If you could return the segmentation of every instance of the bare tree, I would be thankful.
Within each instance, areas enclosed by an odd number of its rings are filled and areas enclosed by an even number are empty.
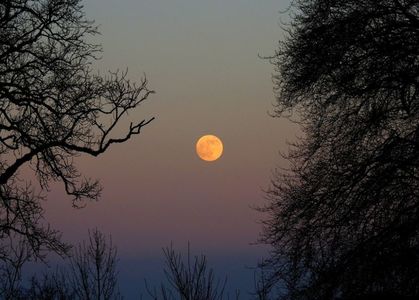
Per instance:
[[[272,286],[269,285],[270,281],[269,280],[269,276],[267,276],[262,263],[261,262],[256,270],[255,269],[254,276],[254,291],[253,296],[258,300],[267,300],[272,299],[275,291],[272,290]]]
[[[40,203],[45,195],[37,193],[35,187],[24,177],[19,176],[19,171],[28,166],[33,170],[42,190],[48,190],[50,182],[61,182],[67,194],[72,196],[74,207],[82,207],[88,199],[97,200],[101,189],[98,182],[84,177],[77,171],[73,159],[80,154],[97,156],[108,150],[111,145],[124,142],[140,132],[152,119],[129,123],[123,133],[124,117],[146,100],[152,91],[147,88],[147,81],[144,77],[138,85],[128,80],[126,72],[115,72],[103,77],[93,72],[91,65],[101,51],[99,46],[88,41],[99,32],[93,23],[85,18],[80,0],[5,0],[0,2],[0,222],[0,243],[13,232],[27,239],[33,252],[38,256],[43,248],[66,254],[68,247],[60,241],[60,234],[42,223],[43,211]]]
[[[32,259],[32,256],[26,240],[19,240],[11,236],[8,239],[8,243],[3,245],[0,249],[0,299],[4,299],[9,300],[18,298],[22,291],[21,281],[22,277],[22,268],[24,264]]]
[[[84,242],[76,248],[71,259],[71,279],[73,288],[77,299],[94,300],[100,300],[119,299],[120,297],[117,286],[116,258],[117,252],[116,247],[113,246],[111,237],[107,242],[104,235],[96,229],[92,232],[89,232],[89,240],[87,244]]]
[[[21,273],[23,264],[31,258],[31,249],[27,244],[21,243],[16,247],[9,247],[10,258],[4,259],[0,268],[1,274],[0,281],[0,299],[7,299],[38,300],[53,299],[68,300],[72,299],[87,300],[99,300],[122,299],[117,286],[116,258],[117,252],[116,247],[112,245],[111,237],[108,241],[103,234],[96,229],[89,233],[89,238],[88,242],[85,241],[73,249],[68,265],[43,274],[42,276],[36,275],[32,277],[28,288],[21,282]]]
[[[268,214],[262,239],[273,247],[271,254],[264,264],[270,273],[265,286],[279,285],[283,294],[277,297],[284,299],[367,299],[386,297],[396,299],[419,298],[419,61],[419,0],[352,1],[298,0],[293,2],[293,18],[288,30],[288,38],[282,42],[272,62],[276,65],[275,85],[278,117],[291,112],[301,124],[304,135],[292,148],[288,156],[291,168],[277,171],[268,194],[269,203],[265,209]]]
[[[162,284],[159,290],[149,288],[146,281],[146,288],[149,295],[154,299],[162,299],[167,300],[171,299],[192,300],[219,300],[223,299],[227,278],[222,282],[216,279],[212,269],[208,269],[206,256],[202,255],[200,257],[195,256],[191,262],[190,248],[188,244],[188,252],[186,261],[183,260],[182,255],[174,250],[172,246],[163,249],[164,255],[166,259],[166,269],[164,270],[168,284],[168,286]],[[238,299],[238,291],[236,296]]]

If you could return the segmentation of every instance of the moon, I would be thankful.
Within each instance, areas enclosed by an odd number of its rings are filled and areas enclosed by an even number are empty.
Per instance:
[[[217,136],[213,135],[205,135],[198,139],[198,140],[196,144],[196,151],[199,157],[203,160],[208,162],[217,160],[222,155],[223,151],[223,145],[221,141]]]

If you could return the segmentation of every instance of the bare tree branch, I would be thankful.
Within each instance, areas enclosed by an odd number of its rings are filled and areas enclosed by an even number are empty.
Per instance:
[[[127,72],[111,72],[106,76],[100,76],[94,73],[91,66],[93,61],[97,59],[101,51],[101,46],[88,41],[98,33],[97,27],[85,17],[80,0],[5,0],[0,3],[0,208],[0,239],[6,238],[10,231],[27,237],[37,255],[43,249],[50,249],[62,254],[69,248],[60,242],[58,233],[43,225],[43,210],[39,202],[45,197],[36,194],[33,187],[26,179],[19,176],[19,171],[26,165],[33,169],[43,190],[48,190],[50,182],[62,181],[66,193],[73,197],[73,206],[82,207],[89,200],[97,200],[102,189],[97,181],[82,177],[75,166],[73,158],[81,154],[97,156],[108,150],[111,145],[122,143],[141,133],[143,127],[149,124],[154,118],[135,120],[130,120],[128,114],[135,111],[152,94],[145,76],[138,84],[127,79]]]

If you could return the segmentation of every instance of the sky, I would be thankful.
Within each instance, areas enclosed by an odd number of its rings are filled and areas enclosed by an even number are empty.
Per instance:
[[[133,113],[128,116],[128,120],[139,120],[156,117],[140,135],[125,143],[110,148],[108,152],[97,158],[81,156],[75,162],[84,176],[99,179],[104,189],[100,201],[89,203],[84,209],[74,209],[60,185],[53,186],[45,203],[46,219],[56,228],[62,231],[64,240],[76,243],[87,238],[88,229],[97,228],[110,235],[118,249],[120,286],[127,299],[133,299],[144,290],[144,277],[154,286],[162,279],[163,256],[162,248],[172,243],[176,249],[184,252],[189,241],[193,254],[205,254],[218,277],[228,276],[230,290],[241,289],[243,295],[253,287],[253,271],[247,267],[256,265],[258,260],[267,253],[267,247],[255,244],[261,231],[260,221],[264,217],[252,208],[265,204],[263,189],[268,188],[272,172],[277,166],[285,165],[278,152],[287,150],[287,143],[295,138],[297,128],[286,119],[269,117],[275,102],[271,77],[274,69],[269,61],[259,57],[272,55],[284,34],[279,25],[281,19],[287,16],[279,14],[289,6],[289,0],[164,0],[84,0],[86,16],[95,20],[102,34],[94,39],[103,46],[102,59],[94,65],[103,75],[109,70],[128,70],[129,79],[137,80],[146,74],[150,88],[157,91]],[[214,134],[224,142],[224,152],[221,158],[214,162],[201,161],[195,152],[195,143],[203,134]]]

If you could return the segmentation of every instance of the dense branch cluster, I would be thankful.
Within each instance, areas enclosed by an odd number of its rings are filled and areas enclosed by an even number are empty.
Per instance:
[[[28,236],[35,251],[43,245],[58,251],[65,250],[58,241],[56,232],[41,226],[42,209],[40,205],[41,195],[37,195],[29,182],[19,177],[17,172],[27,163],[35,172],[42,189],[48,189],[50,182],[59,181],[63,183],[67,194],[71,195],[75,206],[83,205],[83,199],[97,199],[101,190],[98,182],[83,178],[73,164],[73,158],[81,153],[96,156],[106,151],[112,144],[124,142],[141,131],[142,127],[149,123],[152,119],[130,124],[123,135],[120,125],[128,112],[138,107],[152,92],[147,87],[147,82],[144,78],[138,85],[129,81],[125,73],[115,72],[103,77],[93,73],[91,65],[101,51],[100,46],[88,42],[98,31],[91,21],[86,20],[79,0],[5,0],[0,3],[0,204],[0,237],[7,236],[11,231]]]
[[[419,41],[419,4],[418,0],[346,1],[311,0],[294,2],[296,14],[290,27],[288,39],[281,43],[273,62],[278,69],[275,77],[278,115],[288,112],[296,112],[305,134],[293,147],[288,157],[291,163],[291,169],[279,171],[268,194],[271,203],[264,209],[271,215],[266,221],[263,240],[274,247],[265,267],[272,270],[268,286],[278,283],[284,293],[284,299],[358,299],[367,295],[388,295],[412,297],[419,295]]]

